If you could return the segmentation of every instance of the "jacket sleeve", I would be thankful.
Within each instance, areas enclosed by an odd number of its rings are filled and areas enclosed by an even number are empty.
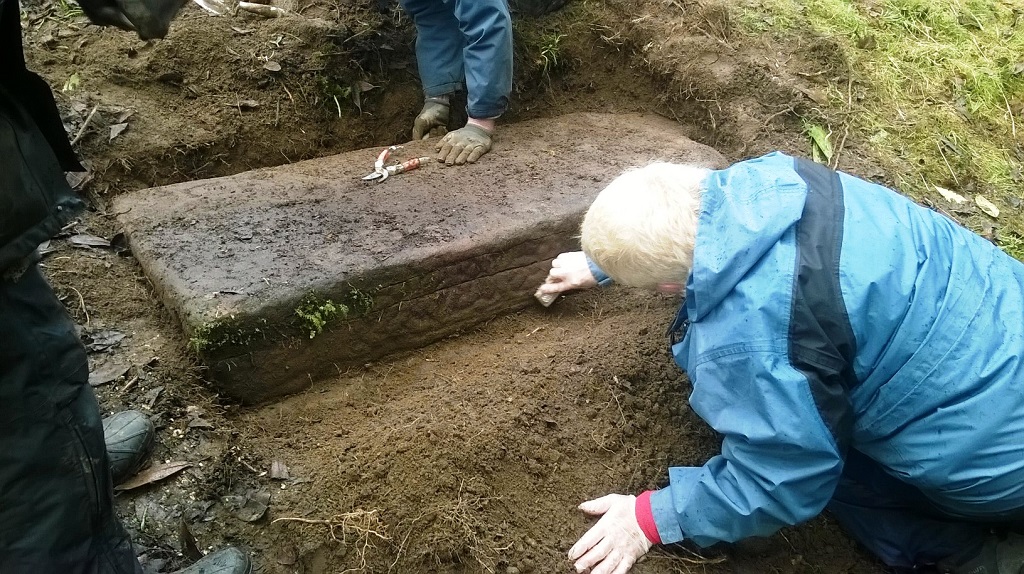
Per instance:
[[[613,280],[591,259],[588,256],[586,259],[589,270],[597,282],[598,286],[605,287],[612,284]]]
[[[694,387],[690,402],[694,410],[724,437],[721,453],[700,467],[671,467],[669,486],[651,495],[651,507],[660,536],[665,544],[689,539],[703,546],[755,536],[767,536],[786,526],[798,524],[819,514],[831,498],[842,472],[843,455],[818,409],[806,376],[789,364],[784,343],[744,344],[739,348],[714,353],[690,372]]]

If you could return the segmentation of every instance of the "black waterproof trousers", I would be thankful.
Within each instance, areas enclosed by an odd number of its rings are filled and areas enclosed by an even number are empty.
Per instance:
[[[113,492],[99,409],[88,380],[88,367],[85,350],[76,334],[73,323],[34,263],[17,279],[0,279],[0,574],[137,574],[141,572],[131,541],[113,510]]]
[[[35,263],[24,267],[37,245],[61,229],[84,205],[65,182],[64,170],[82,170],[75,158],[49,88],[43,80],[26,69],[21,43],[20,16],[16,0],[0,0],[0,574],[141,574],[130,539],[114,512],[112,487],[99,408],[88,382],[88,365],[84,349],[75,332],[74,325]]]

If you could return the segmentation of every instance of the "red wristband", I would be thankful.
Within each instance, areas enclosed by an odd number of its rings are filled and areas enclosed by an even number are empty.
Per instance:
[[[653,515],[650,499],[654,491],[645,491],[637,497],[635,508],[635,517],[641,529],[645,535],[652,544],[661,544],[661,539]]]

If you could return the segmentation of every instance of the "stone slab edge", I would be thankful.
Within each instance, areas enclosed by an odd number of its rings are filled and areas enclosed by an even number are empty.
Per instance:
[[[126,194],[116,199],[114,209],[136,256],[162,300],[180,322],[218,390],[245,403],[257,403],[310,386],[315,381],[396,352],[418,348],[495,317],[535,304],[531,293],[544,278],[550,259],[562,251],[579,248],[575,237],[581,217],[594,196],[623,169],[657,160],[679,161],[716,168],[726,165],[723,156],[680,135],[678,124],[657,116],[575,114],[502,127],[495,150],[475,165],[447,168],[436,163],[378,184],[367,184],[358,179],[370,170],[379,147],[221,178],[183,183]],[[295,314],[298,307],[328,303],[348,306],[349,315],[329,321],[316,333]],[[432,142],[414,142],[395,152],[399,159],[432,153]]]

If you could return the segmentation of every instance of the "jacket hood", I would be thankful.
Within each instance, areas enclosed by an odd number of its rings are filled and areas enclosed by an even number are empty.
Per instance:
[[[806,197],[806,184],[796,171],[793,157],[775,151],[768,155],[735,164],[725,169],[711,172],[705,181],[695,247],[693,268],[688,279],[686,309],[691,321],[698,321],[719,304],[762,258],[801,217]]]

